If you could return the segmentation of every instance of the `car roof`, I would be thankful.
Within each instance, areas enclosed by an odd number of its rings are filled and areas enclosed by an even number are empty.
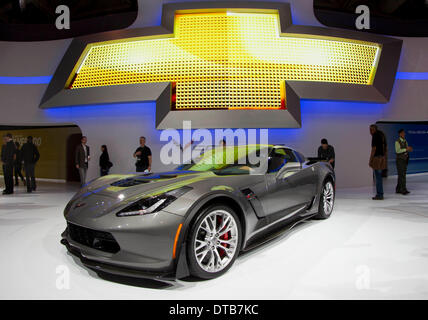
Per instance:
[[[283,144],[274,144],[276,145],[271,145],[273,149],[274,148],[285,148],[290,149],[294,151],[294,149]]]
[[[294,148],[287,146],[284,144],[248,144],[244,145],[235,145],[225,146],[229,148],[232,147],[243,147],[256,146],[272,148],[285,148],[289,149],[293,151],[297,151]],[[217,145],[213,145],[210,147],[215,148],[221,148],[224,146]]]

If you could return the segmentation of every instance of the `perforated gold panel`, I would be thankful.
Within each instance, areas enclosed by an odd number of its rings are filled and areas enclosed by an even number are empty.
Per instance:
[[[381,49],[378,44],[337,38],[322,38],[317,36],[279,35],[279,16],[274,13],[246,13],[230,12],[225,9],[220,12],[176,14],[174,35],[170,38],[153,39],[153,37],[125,39],[119,41],[91,44],[69,87],[75,89],[92,87],[157,82],[176,82],[176,109],[222,108],[231,109],[276,109],[285,108],[285,97],[284,80],[316,81],[371,85],[376,71],[377,60]]]

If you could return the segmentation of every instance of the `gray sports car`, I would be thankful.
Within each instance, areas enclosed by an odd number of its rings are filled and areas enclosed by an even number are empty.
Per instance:
[[[333,169],[328,163],[308,160],[301,153],[281,145],[251,145],[247,146],[217,147],[205,152],[197,159],[170,172],[126,175],[111,175],[99,178],[82,188],[67,205],[64,213],[67,224],[61,241],[71,253],[79,257],[84,265],[98,272],[137,277],[171,280],[192,275],[199,278],[210,279],[225,273],[232,265],[240,252],[248,250],[262,243],[298,222],[309,218],[326,219],[332,214],[335,196],[335,177]]]

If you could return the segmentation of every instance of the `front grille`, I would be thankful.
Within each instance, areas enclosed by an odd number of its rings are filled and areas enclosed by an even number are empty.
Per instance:
[[[111,234],[107,232],[98,231],[68,223],[68,231],[71,239],[76,242],[91,248],[110,253],[116,253],[120,250],[120,246]]]

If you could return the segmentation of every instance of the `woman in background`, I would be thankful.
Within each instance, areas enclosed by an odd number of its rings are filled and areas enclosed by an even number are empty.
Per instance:
[[[16,157],[14,163],[14,168],[15,182],[15,186],[18,186],[19,184],[19,179],[20,177],[25,187],[26,183],[26,182],[22,174],[22,157],[21,153],[20,146],[19,142],[16,141],[15,143],[16,147]]]
[[[100,171],[100,175],[103,176],[108,175],[111,167],[111,163],[109,157],[108,150],[106,145],[102,145],[101,147],[101,151],[102,153],[99,160]]]

